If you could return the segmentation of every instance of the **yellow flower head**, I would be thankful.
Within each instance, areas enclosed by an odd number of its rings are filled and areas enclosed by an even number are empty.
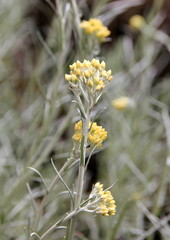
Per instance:
[[[112,101],[112,104],[115,109],[119,110],[123,110],[127,108],[130,104],[130,99],[127,97],[119,97],[121,98],[117,98]]]
[[[90,129],[88,133],[88,145],[93,146],[97,145],[97,149],[98,148],[102,147],[102,143],[107,137],[107,131],[105,129],[100,126],[99,126],[94,122],[95,123],[90,122],[89,125],[89,129]],[[75,141],[80,143],[82,138],[82,121],[80,121],[76,123],[74,129],[75,129],[75,133],[72,138],[75,140]]]
[[[142,196],[140,192],[134,192],[131,194],[131,198],[133,201],[137,201],[136,202],[140,200]]]
[[[95,212],[104,216],[115,215],[116,209],[116,205],[112,195],[110,191],[104,191],[103,188],[103,184],[100,184],[98,181],[94,186],[90,195],[90,198],[94,198],[94,199],[98,200],[95,206]]]
[[[88,20],[90,21],[85,21],[85,20],[81,22],[80,26],[84,31],[87,34],[91,35],[95,35],[97,39],[101,42],[102,42],[106,39],[105,38],[109,36],[111,32],[109,31],[107,27],[105,27],[101,21],[102,20],[100,20],[96,18],[92,18],[90,19]]]
[[[129,20],[129,25],[133,28],[137,30],[142,28],[145,24],[145,20],[142,16],[138,15],[136,15],[132,16]]]
[[[92,59],[91,61],[85,60],[82,62],[78,61],[70,65],[70,74],[65,74],[65,79],[73,86],[79,88],[80,86],[81,85],[85,91],[89,94],[98,95],[98,93],[102,91],[107,84],[112,80],[111,70],[107,71],[105,68],[105,64],[106,65],[104,61],[100,62],[100,61],[96,59]]]

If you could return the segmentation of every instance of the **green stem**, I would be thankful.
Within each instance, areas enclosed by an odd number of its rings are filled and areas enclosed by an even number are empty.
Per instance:
[[[81,156],[79,166],[78,180],[77,193],[75,201],[75,209],[78,209],[82,200],[83,190],[84,182],[85,168],[86,170],[85,165],[86,150],[88,135],[88,130],[90,119],[89,109],[89,105],[88,105],[86,114],[86,118],[82,120],[83,130],[82,128],[82,133],[81,150]],[[73,238],[76,226],[76,222],[77,220],[75,216],[72,220],[72,224],[71,229],[69,229],[70,232],[68,240],[74,239]]]
[[[79,167],[78,183],[77,194],[75,204],[75,208],[79,207],[82,197],[83,188],[84,182],[85,166],[86,147],[87,143],[88,128],[89,124],[89,109],[86,114],[87,118],[82,120],[83,124],[82,138],[81,149],[81,157]]]
[[[73,219],[71,219],[67,226],[66,238],[64,239],[69,240],[70,239],[71,231],[71,230],[73,226]]]

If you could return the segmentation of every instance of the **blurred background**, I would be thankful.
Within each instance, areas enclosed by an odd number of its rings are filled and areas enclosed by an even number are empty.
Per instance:
[[[170,0],[118,0],[114,1],[102,0],[69,0],[32,0],[28,1],[14,0],[1,0],[0,5],[0,172],[0,226],[1,240],[39,239],[30,235],[32,231],[37,231],[40,235],[50,227],[64,213],[69,210],[69,199],[67,194],[60,194],[63,190],[63,185],[59,182],[50,194],[48,203],[45,207],[38,228],[34,229],[33,221],[37,213],[36,208],[41,202],[45,192],[40,176],[27,167],[32,167],[40,172],[48,187],[55,175],[50,162],[51,157],[59,169],[63,166],[72,148],[72,137],[75,123],[78,119],[75,103],[70,103],[74,98],[63,75],[69,72],[69,65],[76,61],[90,58],[86,42],[80,42],[79,22],[91,18],[99,18],[111,32],[109,39],[94,48],[93,56],[105,61],[107,70],[112,69],[113,79],[93,113],[93,118],[99,110],[103,109],[101,113],[97,115],[97,122],[103,126],[108,132],[108,138],[104,145],[103,150],[96,153],[92,156],[87,172],[84,198],[89,195],[93,184],[100,180],[107,187],[118,181],[111,190],[115,199],[117,207],[116,215],[111,217],[93,216],[86,214],[80,215],[76,233],[77,239],[106,240],[170,240],[170,119],[169,115],[170,97]],[[113,105],[112,100],[125,96],[130,100],[130,104],[122,110],[118,109]],[[65,181],[72,187],[77,174],[77,166],[68,171],[64,176]],[[129,21],[134,14],[142,16],[144,24],[143,28],[134,28]],[[50,236],[50,240],[63,239],[63,230],[57,230]]]

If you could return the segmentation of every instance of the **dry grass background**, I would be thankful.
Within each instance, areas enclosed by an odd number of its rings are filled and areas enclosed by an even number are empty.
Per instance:
[[[112,32],[112,42],[102,43],[100,56],[113,73],[113,79],[96,110],[93,115],[101,108],[106,107],[97,117],[98,122],[107,129],[109,135],[102,151],[92,156],[87,175],[87,196],[93,183],[100,181],[109,186],[119,179],[112,191],[117,204],[117,214],[107,218],[99,216],[95,218],[86,214],[80,215],[77,234],[77,239],[106,240],[143,240],[170,240],[170,229],[169,225],[170,217],[170,126],[169,107],[170,101],[169,66],[170,58],[169,49],[170,43],[168,35],[169,25],[166,9],[166,1],[154,1],[149,5],[143,5],[146,1],[96,1],[92,2],[78,1],[78,7],[75,1],[58,1],[56,16],[48,5],[43,10],[41,2],[30,2],[30,5],[20,0],[2,0],[1,4],[0,17],[0,102],[0,200],[0,230],[1,240],[12,240],[35,239],[29,237],[32,231],[44,232],[50,226],[65,212],[69,210],[69,199],[60,181],[50,194],[48,203],[41,218],[39,229],[34,229],[33,222],[36,215],[36,208],[40,203],[45,190],[39,176],[27,167],[32,167],[40,172],[48,186],[55,174],[50,162],[51,157],[59,168],[63,165],[72,147],[73,124],[77,119],[75,105],[70,103],[73,99],[63,75],[68,71],[68,65],[78,59],[86,59],[89,55],[88,49],[79,40],[79,17],[100,17],[106,25],[109,25]],[[142,13],[146,21],[152,29],[154,33],[134,32],[128,25],[128,18],[136,11]],[[128,96],[135,102],[133,107],[120,112],[113,108],[111,101],[120,96]],[[68,171],[64,178],[69,186],[73,186],[77,171],[76,166]],[[64,230],[57,230],[50,236],[49,240],[62,239]],[[44,12],[43,16],[38,12]]]

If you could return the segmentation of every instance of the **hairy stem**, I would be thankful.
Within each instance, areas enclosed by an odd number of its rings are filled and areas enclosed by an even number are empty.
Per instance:
[[[82,133],[81,150],[81,154],[79,166],[78,180],[77,193],[75,201],[75,209],[77,209],[80,207],[81,199],[82,201],[83,189],[84,183],[85,167],[86,147],[87,145],[88,131],[90,119],[89,105],[88,105],[86,113],[86,118],[82,120],[82,124],[83,124],[82,128]],[[76,218],[75,216],[72,220],[72,222],[69,236],[68,240],[74,239],[73,238],[76,226]]]

